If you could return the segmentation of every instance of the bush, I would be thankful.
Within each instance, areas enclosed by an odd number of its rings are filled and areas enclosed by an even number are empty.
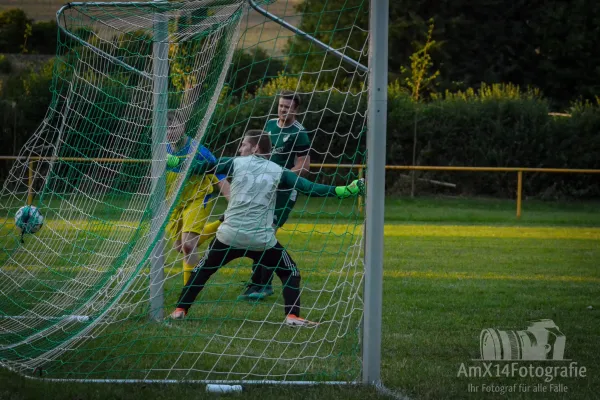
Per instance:
[[[441,95],[426,103],[413,102],[408,92],[395,82],[389,86],[388,102],[387,165],[411,165],[415,129],[417,135],[416,164],[438,166],[582,168],[600,169],[600,105],[589,103],[574,105],[571,118],[549,116],[549,104],[536,90],[523,90],[513,85],[483,85],[481,89]],[[312,163],[363,163],[365,153],[363,131],[367,99],[317,87],[313,83],[290,76],[280,76],[259,89],[255,96],[247,96],[241,99],[235,96],[226,96],[213,118],[213,128],[205,138],[210,147],[232,155],[244,130],[263,127],[267,119],[276,116],[275,100],[280,89],[296,89],[300,92],[310,93],[310,103],[303,106],[304,115],[299,118],[308,130],[312,140]],[[581,198],[600,197],[600,188],[594,176],[541,173],[535,174],[526,174],[524,189],[525,195],[546,198]],[[517,173],[443,172],[420,172],[419,177],[427,180],[434,179],[458,184],[459,190],[451,193],[503,197],[515,197]],[[388,174],[388,192],[398,193],[404,189],[398,182],[397,174]],[[426,185],[424,190],[435,191],[437,187]],[[347,115],[358,108],[361,114]]]
[[[52,94],[49,89],[51,82],[54,63],[53,59],[42,66],[38,72],[32,70],[10,75],[1,82],[0,101],[2,107],[1,112],[4,118],[0,120],[0,155],[13,155],[13,144],[17,144],[18,151],[21,147],[34,132],[42,121],[51,102]],[[15,141],[15,131],[17,136]]]
[[[31,53],[38,54],[47,54],[52,55],[56,53],[57,43],[57,25],[55,21],[51,20],[52,21],[46,21],[34,23],[32,29],[32,36],[29,40],[28,43]]]
[[[247,93],[254,95],[259,88],[266,82],[277,77],[279,72],[283,70],[285,66],[282,60],[275,57],[270,57],[268,53],[259,46],[246,52],[242,49],[237,49],[233,55],[232,64],[232,73],[229,80],[230,91],[234,95],[240,97]]]
[[[600,108],[594,104],[580,105],[570,118],[550,116],[548,102],[535,90],[522,91],[513,85],[483,86],[480,90],[445,94],[428,103],[415,104],[402,92],[390,90],[388,113],[388,164],[411,165],[412,159],[413,133],[417,130],[417,164],[439,166],[505,167],[582,168],[600,169]],[[463,194],[511,197],[515,195],[516,173],[495,173],[491,174],[473,173],[428,172],[419,174],[426,178],[458,183]],[[560,175],[541,173],[534,175],[535,179],[526,179],[524,189],[526,194],[533,196],[578,197],[600,196],[598,185],[593,183],[593,176],[577,175]]]
[[[227,96],[219,106],[213,118],[213,126],[206,138],[207,143],[216,148],[222,149],[226,148],[226,152],[235,151],[236,145],[246,129],[261,129],[269,119],[277,117],[277,96],[280,90],[296,90],[303,95],[301,113],[298,118],[309,132],[314,150],[311,156],[312,162],[341,163],[362,162],[364,157],[364,124],[367,96],[349,95],[335,89],[315,86],[314,82],[306,81],[298,82],[298,78],[280,75],[259,89],[254,96],[247,95],[242,98],[232,95]],[[354,114],[357,109],[361,110],[361,114]]]
[[[531,167],[600,169],[600,102],[575,103],[570,109],[571,118],[550,116],[548,102],[537,91],[521,89],[512,85],[484,85],[481,89],[439,95],[427,102],[415,102],[399,84],[392,82],[389,87],[388,100],[387,165],[411,165],[413,161],[413,138],[416,132],[416,161],[417,165],[492,167]],[[354,89],[347,91],[325,87],[298,76],[279,76],[261,85],[254,92],[225,88],[204,141],[217,154],[234,155],[244,130],[252,128],[262,128],[268,119],[276,117],[276,99],[281,89],[294,89],[305,94],[299,119],[307,129],[312,140],[312,163],[362,163],[365,159],[365,138],[367,95]],[[43,119],[53,93],[61,93],[63,85],[70,84],[70,64],[66,58],[58,58],[54,82],[51,86],[53,64],[49,63],[39,72],[28,72],[3,81],[0,102],[16,101],[19,114],[19,144],[24,143]],[[102,92],[94,97],[100,108],[111,102],[112,113],[93,114],[94,131],[79,120],[68,121],[72,131],[66,139],[85,142],[105,143],[116,118],[124,117],[130,99],[120,97],[120,76],[114,72],[101,84]],[[600,198],[600,188],[596,176],[538,173],[529,173],[524,182],[524,195],[545,198]],[[503,197],[515,197],[517,173],[472,173],[422,172],[418,177],[457,183],[460,191],[452,193]],[[12,149],[12,108],[2,107],[5,123],[1,130],[4,150]],[[393,194],[402,189],[395,181],[397,176],[388,173],[388,191]],[[346,175],[347,171],[324,170],[324,174]],[[146,156],[148,146],[140,146],[140,158]],[[95,147],[90,144],[88,156],[93,157]]]
[[[22,47],[26,42],[25,38],[28,25],[31,26],[32,21],[29,19],[24,11],[19,9],[10,9],[0,13],[0,53],[21,53],[23,49]]]
[[[8,58],[4,55],[0,53],[0,73],[3,74],[9,74],[12,72],[13,68],[12,64]]]

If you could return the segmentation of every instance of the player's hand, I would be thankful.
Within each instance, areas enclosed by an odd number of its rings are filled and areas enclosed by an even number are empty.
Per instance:
[[[358,179],[360,180],[355,180],[346,186],[339,186],[334,189],[338,198],[343,199],[348,197],[360,195],[364,195],[365,190],[365,186],[364,179]]]
[[[167,167],[170,168],[176,168],[180,163],[180,158],[176,156],[169,154],[167,156]]]

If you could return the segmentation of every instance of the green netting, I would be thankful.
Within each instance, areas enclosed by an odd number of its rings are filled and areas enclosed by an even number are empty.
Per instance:
[[[245,130],[264,128],[267,121],[277,117],[278,94],[285,89],[297,93],[303,101],[296,119],[304,126],[310,140],[310,180],[333,185],[347,183],[356,178],[367,157],[364,150],[368,89],[365,73],[254,11],[245,0],[197,0],[181,2],[78,4],[63,9],[52,87],[53,99],[44,122],[22,150],[0,195],[0,364],[22,373],[62,379],[251,380],[352,381],[360,377],[360,323],[362,316],[362,228],[364,219],[359,199],[311,198],[300,196],[287,223],[276,233],[279,241],[295,259],[301,272],[303,317],[321,323],[317,329],[295,329],[283,325],[281,285],[275,277],[274,295],[256,303],[237,299],[250,275],[250,260],[239,259],[218,270],[201,293],[185,321],[155,321],[150,318],[150,272],[153,252],[165,234],[164,287],[164,316],[172,312],[182,287],[182,254],[171,248],[176,239],[167,228],[173,211],[184,204],[194,179],[188,159],[174,179],[165,186],[168,129],[182,129],[189,137],[192,154],[201,143],[218,157],[235,155]],[[283,20],[295,25],[356,61],[366,65],[368,0],[281,1],[254,2]],[[45,216],[45,227],[22,242],[13,222],[16,210],[31,201]],[[168,60],[167,93],[157,93],[157,38],[162,25],[167,27]],[[228,202],[215,192],[206,206],[209,221],[218,220]],[[165,120],[166,111],[176,111],[177,118]],[[161,97],[169,109],[160,108]],[[197,248],[201,256],[206,243]]]

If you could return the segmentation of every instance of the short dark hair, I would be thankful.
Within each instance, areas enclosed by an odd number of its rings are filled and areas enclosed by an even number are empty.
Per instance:
[[[249,130],[245,133],[245,137],[249,139],[250,143],[254,146],[258,145],[258,149],[261,154],[266,155],[271,153],[272,146],[269,134],[261,130]]]
[[[281,92],[279,96],[284,99],[292,101],[297,108],[301,105],[301,101],[300,97],[296,92],[287,90],[285,90]]]

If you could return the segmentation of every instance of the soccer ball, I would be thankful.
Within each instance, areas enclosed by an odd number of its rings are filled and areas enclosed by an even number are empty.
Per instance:
[[[31,234],[35,233],[40,230],[43,224],[44,219],[41,213],[37,207],[33,206],[22,206],[17,212],[15,216],[15,224],[18,229],[23,233],[27,234]]]

